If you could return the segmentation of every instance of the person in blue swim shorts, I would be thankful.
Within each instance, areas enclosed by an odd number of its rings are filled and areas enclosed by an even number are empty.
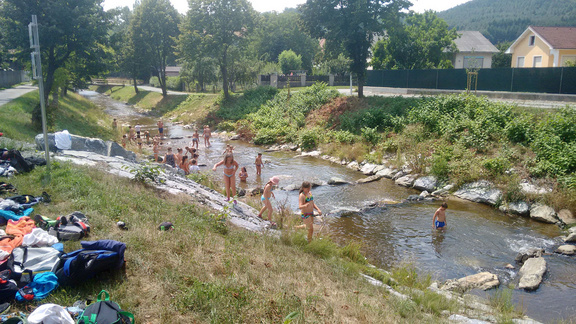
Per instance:
[[[433,217],[433,228],[437,229],[441,229],[446,227],[447,225],[445,211],[448,207],[447,203],[445,202],[439,207],[441,208],[438,208]]]

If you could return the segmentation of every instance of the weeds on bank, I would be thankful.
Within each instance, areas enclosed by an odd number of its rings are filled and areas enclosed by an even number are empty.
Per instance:
[[[522,309],[515,304],[512,299],[513,290],[509,288],[497,289],[493,294],[489,296],[489,302],[491,307],[495,310],[497,315],[499,319],[499,323],[512,323],[512,319],[522,317],[523,313]]]

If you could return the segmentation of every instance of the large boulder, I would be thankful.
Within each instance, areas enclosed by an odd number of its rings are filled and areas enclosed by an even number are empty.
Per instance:
[[[518,287],[520,289],[530,290],[534,290],[538,288],[541,282],[546,271],[546,262],[544,258],[540,257],[536,258],[531,258],[527,260],[519,271],[520,280]]]
[[[576,233],[569,233],[569,234],[565,239],[565,240],[563,241],[568,242],[576,243]]]
[[[557,248],[556,253],[558,253],[566,255],[572,255],[576,254],[576,246],[574,245],[562,245]]]
[[[524,251],[518,253],[515,259],[515,262],[521,265],[525,263],[524,262],[530,258],[536,258],[540,257],[545,253],[544,249],[537,248],[534,248]]]
[[[548,206],[536,203],[530,209],[530,218],[540,222],[549,223],[554,224],[560,221],[556,213],[553,208]]]
[[[463,292],[473,289],[479,289],[486,290],[491,289],[497,287],[500,283],[497,275],[487,272],[482,272],[480,273],[455,280],[448,280],[445,284],[441,289],[444,290]]]
[[[552,188],[542,187],[531,183],[527,180],[523,180],[520,184],[520,189],[522,193],[526,194],[537,195],[541,195],[552,192]]]
[[[418,190],[423,191],[433,192],[436,186],[437,182],[437,178],[433,176],[426,176],[416,179],[416,180],[413,185],[414,188]]]
[[[389,168],[385,168],[377,172],[376,173],[376,174],[385,178],[392,179],[392,178],[398,171],[395,169]]]
[[[358,184],[362,184],[371,182],[376,181],[382,178],[382,177],[376,174],[377,175],[374,175],[358,180],[357,181]]]
[[[48,133],[50,134],[47,134],[48,145],[49,151],[57,152],[57,149],[55,141],[55,137],[53,133]],[[43,134],[39,134],[35,136],[35,142],[39,151],[44,151],[44,139]]]
[[[416,177],[416,175],[406,175],[395,180],[395,183],[398,185],[406,187],[412,187],[413,183],[414,184]]]
[[[353,161],[346,165],[346,166],[351,169],[355,170],[359,170],[359,166],[358,162],[354,161]]]
[[[372,175],[374,174],[374,170],[377,166],[377,165],[370,163],[368,163],[363,166],[362,167],[360,171],[365,175]]]
[[[502,212],[525,216],[529,216],[528,215],[530,211],[530,206],[527,202],[521,201],[516,201],[518,202],[513,202],[506,204],[501,205],[499,208]]]
[[[130,161],[135,161],[136,159],[136,154],[133,152],[125,149],[117,143],[115,142],[110,141],[106,143],[108,144],[107,156],[119,156],[124,158]]]
[[[329,185],[341,185],[347,184],[351,183],[343,179],[337,177],[333,177],[329,179],[328,184]]]
[[[502,193],[499,189],[495,188],[493,184],[488,181],[483,180],[463,185],[459,190],[453,194],[457,197],[475,202],[487,204],[492,206],[496,205],[500,201],[502,197]]]
[[[576,223],[576,219],[570,210],[567,209],[563,209],[558,212],[558,218],[564,222],[566,224],[574,224]]]

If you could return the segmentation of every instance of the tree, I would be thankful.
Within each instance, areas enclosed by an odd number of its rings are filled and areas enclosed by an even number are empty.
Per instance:
[[[397,19],[397,14],[400,10],[408,7],[410,3],[405,0],[307,0],[307,2],[299,7],[302,17],[302,23],[313,37],[324,38],[330,41],[341,43],[347,55],[352,61],[350,68],[358,80],[358,96],[363,98],[363,88],[370,48],[375,35],[383,35],[387,23],[393,19]]]
[[[128,48],[126,54],[127,58],[135,60],[133,70],[137,70],[139,62],[136,59],[140,56],[144,57],[152,70],[154,75],[158,77],[163,96],[167,96],[166,79],[166,67],[170,60],[174,59],[174,52],[175,40],[179,34],[178,26],[180,17],[177,11],[171,4],[169,0],[144,0],[134,8],[134,15],[130,23]]]
[[[281,53],[286,50],[291,50],[302,57],[302,69],[312,72],[313,62],[315,56],[319,51],[319,42],[304,31],[300,29],[298,24],[299,18],[298,13],[294,11],[286,11],[282,13],[271,12],[262,14],[260,22],[256,28],[252,40],[256,55],[270,62],[275,62]]]
[[[223,89],[225,99],[229,99],[229,75],[228,70],[231,63],[239,57],[229,55],[232,49],[243,47],[247,41],[247,35],[252,30],[254,23],[254,12],[250,3],[245,0],[190,0],[189,4],[190,8],[187,14],[186,21],[181,25],[182,35],[179,39],[179,52],[186,56],[188,61],[201,57],[213,57],[217,60],[222,79]]]
[[[74,58],[87,58],[91,50],[104,43],[109,25],[109,21],[101,5],[102,0],[78,0],[74,1],[60,0],[45,1],[31,0],[2,0],[0,4],[0,28],[3,32],[3,39],[8,48],[15,50],[18,58],[23,61],[28,61],[30,57],[30,46],[27,27],[33,14],[38,15],[39,32],[44,78],[45,91],[44,96],[47,103],[54,80],[54,76],[57,69],[64,66]],[[40,117],[40,111],[39,107],[33,111],[32,119],[35,125],[39,125]]]
[[[492,61],[492,68],[510,68],[511,66],[512,56],[511,54],[507,54],[505,53],[512,43],[512,42],[507,41],[509,42],[503,42],[496,45],[499,51],[499,53],[495,53],[493,56]]]
[[[278,56],[278,63],[281,65],[282,73],[287,74],[292,70],[300,70],[302,66],[302,59],[301,55],[297,55],[294,51],[290,50],[284,51]]]
[[[393,26],[387,32],[387,36],[375,44],[373,51],[374,55],[371,64],[376,69],[423,69],[452,68],[451,58],[457,49],[454,41],[458,36],[455,29],[449,29],[447,23],[441,19],[432,11],[427,11],[422,14],[415,13],[411,11],[407,16],[404,24],[400,24]]]

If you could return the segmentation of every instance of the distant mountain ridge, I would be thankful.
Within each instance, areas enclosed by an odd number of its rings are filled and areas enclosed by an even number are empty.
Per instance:
[[[488,38],[492,43],[496,44],[506,41],[514,41],[529,25],[536,26],[576,26],[576,0],[473,0],[437,14],[439,17],[445,20],[451,27],[455,27],[459,30],[478,30]]]

